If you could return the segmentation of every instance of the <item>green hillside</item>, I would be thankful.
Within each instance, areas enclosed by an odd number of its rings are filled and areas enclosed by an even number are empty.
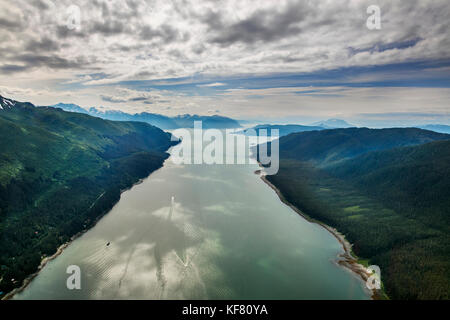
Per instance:
[[[417,145],[422,141],[449,139],[449,135],[433,136],[427,131],[411,129],[384,129],[388,136],[380,135],[383,130],[351,129],[325,130],[326,135],[293,134],[280,139],[281,156],[279,173],[267,177],[282,193],[286,199],[308,215],[337,228],[354,244],[354,252],[361,258],[381,267],[381,275],[386,291],[391,298],[408,299],[450,299],[450,238],[449,234],[450,194],[450,141],[436,141]],[[390,148],[393,146],[413,144],[416,140],[416,146]],[[383,151],[370,151],[370,149],[384,149]]]
[[[399,148],[378,152],[372,152],[347,161],[327,170],[335,176],[350,182],[379,200],[395,209],[402,214],[419,219],[426,224],[450,232],[450,180],[450,141],[438,141],[418,146]]]
[[[165,151],[172,145],[170,134],[148,124],[136,122],[117,122],[100,119],[84,114],[66,112],[56,108],[35,107],[29,103],[23,103],[0,97],[0,219],[0,291],[5,293],[16,287],[20,286],[24,278],[35,271],[43,256],[53,254],[58,246],[80,231],[89,227],[119,199],[121,190],[129,187],[161,166],[168,155]]]
[[[346,129],[337,129],[294,133],[280,139],[280,152],[283,157],[295,159],[303,161],[312,161],[323,166],[328,165],[363,154],[370,151],[384,150],[396,147],[415,145],[433,141],[449,139],[449,135],[416,128],[397,128],[379,129],[357,128],[350,128]]]

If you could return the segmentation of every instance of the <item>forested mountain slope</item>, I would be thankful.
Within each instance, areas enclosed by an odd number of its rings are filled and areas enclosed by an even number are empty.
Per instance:
[[[280,138],[280,171],[275,175],[267,177],[281,192],[286,199],[308,215],[339,229],[354,245],[353,250],[360,258],[381,267],[381,277],[390,298],[413,299],[450,299],[450,211],[450,135],[436,135],[427,131],[415,129],[388,129],[378,130],[350,128],[293,134]]]
[[[303,161],[313,161],[317,164],[324,166],[360,155],[370,151],[385,150],[396,147],[415,145],[438,140],[445,140],[450,138],[449,135],[416,128],[395,128],[379,129],[357,128],[349,128],[345,129],[336,129],[294,133],[280,139],[280,152],[284,158],[290,158]]]
[[[24,278],[35,271],[43,256],[53,254],[58,246],[70,239],[73,235],[90,226],[103,214],[107,212],[120,197],[120,191],[129,187],[161,166],[168,155],[165,151],[172,145],[170,134],[148,124],[135,122],[115,122],[93,117],[85,114],[66,112],[56,108],[36,107],[30,103],[22,103],[0,96],[0,242],[0,292],[6,293],[15,287],[20,286]]]

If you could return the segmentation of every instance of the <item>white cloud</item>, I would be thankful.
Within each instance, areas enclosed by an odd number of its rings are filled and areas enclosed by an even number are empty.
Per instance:
[[[207,84],[197,85],[199,87],[216,87],[225,86],[226,84],[227,83],[214,82],[216,83],[211,83]]]
[[[398,88],[383,95],[377,88],[370,92],[359,89],[348,90],[334,98],[332,105],[320,99],[318,94],[301,95],[279,89],[260,91],[227,91],[221,96],[207,97],[185,96],[167,92],[149,93],[121,91],[119,82],[147,80],[157,80],[171,84],[167,79],[181,78],[178,83],[188,83],[195,77],[211,82],[198,87],[222,87],[229,84],[226,77],[309,72],[355,66],[371,66],[412,61],[436,61],[450,58],[450,6],[447,0],[399,1],[383,0],[335,1],[321,0],[311,1],[303,0],[261,1],[239,0],[219,1],[175,0],[170,2],[165,0],[142,1],[134,0],[80,0],[75,2],[81,10],[80,30],[67,29],[67,8],[74,3],[72,0],[18,0],[14,1],[0,0],[0,39],[2,46],[0,53],[0,86],[14,88],[18,97],[38,103],[49,103],[57,99],[76,102],[90,106],[100,106],[105,103],[121,109],[123,102],[135,109],[170,112],[201,110],[206,113],[211,109],[206,106],[219,102],[223,114],[248,116],[253,113],[270,114],[275,106],[278,113],[285,115],[303,112],[333,113],[338,107],[341,112],[357,112],[349,107],[364,109],[366,105],[371,107],[413,109],[420,106],[392,92],[400,92],[418,99],[429,108],[444,108],[446,100],[439,106],[435,97],[428,96],[428,91]],[[381,7],[382,29],[373,31],[366,28],[367,8],[372,3]],[[255,102],[247,97],[252,94],[265,96],[264,101]],[[376,94],[388,107],[371,101],[371,94]],[[436,90],[438,97],[448,97],[446,89]],[[323,89],[322,95],[338,95],[331,89]],[[351,81],[371,80],[364,75]],[[418,92],[424,93],[423,100],[416,96]],[[437,103],[425,103],[426,97]]]
[[[60,73],[66,70],[100,71],[112,76],[105,79],[91,80],[88,84],[104,84],[116,81],[141,79],[140,73],[148,79],[158,79],[189,76],[196,73],[217,75],[260,74],[275,72],[306,72],[326,68],[403,62],[407,60],[430,59],[450,57],[450,40],[448,36],[450,8],[446,0],[420,1],[375,1],[382,9],[382,29],[377,31],[368,30],[365,25],[367,17],[366,7],[374,1],[332,1],[318,0],[313,2],[292,0],[278,1],[259,1],[257,6],[253,1],[236,0],[222,1],[218,6],[216,1],[141,1],[125,0],[111,1],[101,0],[76,2],[81,11],[81,31],[67,29],[65,13],[72,1],[67,0],[50,2],[42,0],[38,1],[19,0],[12,2],[1,1],[0,23],[2,27],[0,38],[17,40],[3,43],[2,67],[17,72],[38,69],[42,70],[41,77],[48,68]],[[35,49],[29,56],[25,55],[27,48],[34,44]],[[408,41],[412,42],[410,47],[401,47]],[[44,50],[51,45],[52,52]]]

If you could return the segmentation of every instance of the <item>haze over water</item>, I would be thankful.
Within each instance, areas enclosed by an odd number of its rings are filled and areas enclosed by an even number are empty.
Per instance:
[[[91,229],[68,246],[61,255],[49,263],[22,293],[16,295],[14,299],[369,299],[361,280],[335,263],[336,257],[344,251],[336,238],[323,228],[307,221],[281,202],[275,192],[253,172],[259,168],[255,162],[245,165],[176,165],[168,158],[163,168],[153,173],[141,183],[124,192],[115,207]],[[69,265],[78,265],[81,270],[81,290],[68,290],[66,286],[67,275],[66,270]]]

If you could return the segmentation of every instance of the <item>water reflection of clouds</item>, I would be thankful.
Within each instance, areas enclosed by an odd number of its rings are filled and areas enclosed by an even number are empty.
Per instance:
[[[124,222],[126,233],[112,240],[110,246],[105,248],[106,238],[96,239],[99,243],[91,258],[84,261],[85,267],[89,272],[86,279],[89,284],[89,296],[98,299],[128,299],[132,298],[145,299],[205,299],[211,296],[224,298],[233,296],[233,291],[224,284],[224,276],[220,269],[214,262],[214,258],[223,255],[226,250],[222,246],[219,233],[204,226],[199,211],[221,210],[220,206],[196,210],[195,206],[191,208],[184,206],[175,199],[172,206],[162,206],[151,211],[132,212],[134,224],[127,218]],[[217,289],[207,291],[205,283],[217,283]],[[230,208],[237,204],[228,203],[222,210],[231,212]]]
[[[185,221],[189,210],[183,211],[180,204],[176,204],[173,209],[177,210],[177,214],[170,214],[172,207],[162,207],[153,211],[151,215],[141,213],[135,217],[139,222],[124,235],[112,241],[110,246],[105,247],[106,239],[98,241],[103,244],[101,248],[97,248],[98,252],[94,252],[91,257],[83,261],[86,265],[84,269],[89,271],[87,275],[92,290],[90,293],[93,298],[127,298],[136,297],[156,299],[164,298],[166,290],[170,290],[177,282],[182,281],[180,274],[192,278],[191,272],[182,272],[186,267],[187,256],[192,249],[198,247],[202,240],[199,235],[185,233]],[[106,258],[102,252],[108,250]]]
[[[234,202],[228,201],[223,201],[222,204],[215,204],[203,207],[204,212],[220,213],[229,216],[233,216],[238,217],[240,211],[245,206],[241,203]]]
[[[205,181],[216,183],[224,184],[226,185],[233,186],[233,183],[224,179],[218,179],[211,176],[197,176],[191,173],[188,173],[180,175],[180,178],[190,179],[194,180]]]

